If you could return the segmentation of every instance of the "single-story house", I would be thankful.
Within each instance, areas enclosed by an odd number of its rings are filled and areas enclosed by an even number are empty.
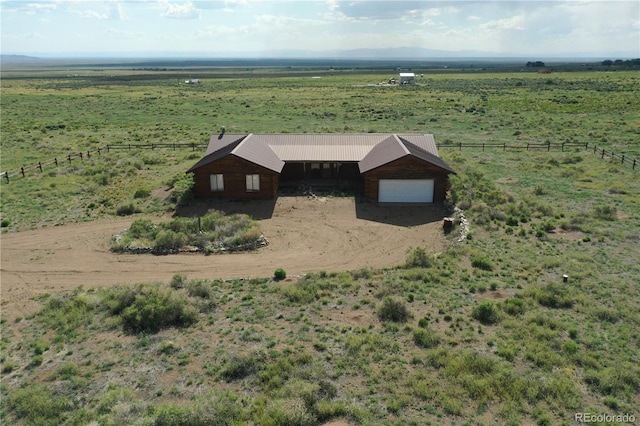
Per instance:
[[[382,203],[432,203],[444,200],[449,187],[449,175],[455,172],[439,157],[433,134],[234,134],[223,132],[212,136],[205,154],[187,173],[194,173],[194,191],[196,196],[236,199],[276,198],[280,184],[288,182],[359,182],[362,186],[364,197],[370,201]]]
[[[415,74],[413,73],[400,73],[399,76],[399,84],[415,84],[416,80],[415,79]]]

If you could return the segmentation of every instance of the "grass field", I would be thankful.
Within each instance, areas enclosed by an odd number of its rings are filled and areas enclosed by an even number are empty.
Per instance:
[[[407,255],[407,264],[387,270],[328,271],[284,279],[194,280],[179,274],[163,283],[42,295],[40,311],[14,322],[2,321],[2,420],[12,424],[203,424],[312,425],[338,419],[354,424],[540,424],[573,424],[575,412],[640,417],[640,193],[640,170],[575,147],[565,152],[457,149],[456,143],[538,143],[585,142],[640,157],[640,76],[630,72],[425,74],[414,88],[380,85],[395,73],[312,72],[296,77],[254,72],[210,74],[201,85],[178,85],[178,79],[151,73],[79,69],[72,79],[63,74],[2,79],[2,171],[109,144],[181,142],[203,143],[223,125],[230,132],[434,132],[443,158],[456,170],[451,197],[470,221],[469,240],[433,257],[414,247]],[[117,150],[1,183],[3,232],[105,217],[130,204],[146,213],[172,211],[181,194],[167,195],[201,153],[188,150]]]

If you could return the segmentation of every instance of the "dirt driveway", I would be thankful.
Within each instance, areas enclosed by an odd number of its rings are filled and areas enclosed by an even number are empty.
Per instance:
[[[441,225],[445,210],[439,206],[381,206],[357,203],[351,198],[279,197],[277,201],[259,202],[207,202],[195,207],[202,213],[211,207],[228,213],[241,212],[250,214],[257,219],[270,245],[255,252],[206,256],[202,254],[184,254],[167,256],[114,254],[109,251],[110,237],[131,225],[132,217],[73,224],[14,233],[5,233],[0,236],[0,289],[2,317],[8,320],[30,313],[40,305],[32,299],[40,294],[71,290],[80,286],[86,288],[144,282],[168,282],[175,272],[184,274],[189,278],[230,278],[271,276],[276,268],[284,268],[289,276],[323,270],[332,271],[387,267],[404,262],[407,247],[426,246],[430,252],[441,251],[446,244]],[[183,211],[187,216],[195,211]]]

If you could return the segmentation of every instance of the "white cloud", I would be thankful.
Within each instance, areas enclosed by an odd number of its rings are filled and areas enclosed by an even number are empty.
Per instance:
[[[195,4],[191,1],[177,3],[173,3],[167,0],[163,0],[159,2],[165,7],[165,11],[161,16],[174,19],[195,19],[200,18],[201,14],[200,10],[196,8]]]
[[[95,10],[73,10],[69,13],[76,15],[82,18],[93,19],[105,20],[109,17],[107,13],[106,12],[102,12],[102,13]]]
[[[494,32],[498,32],[506,30],[516,30],[521,31],[525,30],[525,18],[521,15],[520,15],[498,20],[494,20],[484,24],[480,25],[481,28],[490,31]]]
[[[24,5],[25,13],[30,14],[37,14],[43,12],[55,11],[58,7],[58,5],[54,3],[29,3]]]

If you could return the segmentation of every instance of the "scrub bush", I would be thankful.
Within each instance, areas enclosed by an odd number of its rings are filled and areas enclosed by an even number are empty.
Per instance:
[[[497,324],[500,320],[500,315],[499,311],[497,307],[493,302],[487,301],[483,301],[478,305],[474,306],[472,310],[472,317],[477,320],[484,324],[490,325],[491,324]]]
[[[187,327],[196,322],[198,313],[195,309],[187,305],[185,300],[177,296],[170,289],[149,288],[139,287],[139,292],[132,304],[125,309],[122,315],[124,328],[135,333],[147,332],[154,333],[167,326]]]
[[[278,280],[282,280],[286,278],[286,273],[284,269],[280,268],[279,268],[275,270],[274,275],[274,279],[280,281]]]
[[[407,322],[410,317],[412,316],[403,302],[399,300],[396,300],[388,297],[384,299],[384,300],[381,306],[378,311],[378,316],[382,321],[403,322]]]

